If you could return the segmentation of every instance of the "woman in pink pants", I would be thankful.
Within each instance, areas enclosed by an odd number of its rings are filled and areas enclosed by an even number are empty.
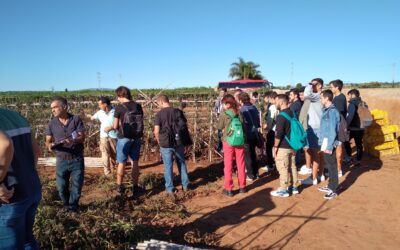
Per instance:
[[[232,136],[231,121],[237,117],[239,118],[241,123],[243,123],[243,119],[240,114],[238,104],[232,95],[228,94],[223,97],[222,101],[223,105],[223,110],[220,114],[218,123],[217,128],[223,131],[223,135],[222,139],[223,143],[224,161],[224,187],[223,194],[231,197],[233,195],[232,191],[233,187],[232,172],[233,162],[234,158],[236,160],[238,181],[239,185],[239,193],[246,193],[246,178],[245,171],[244,148],[244,143],[241,145],[236,145],[239,143],[232,143],[232,140],[227,138]],[[241,127],[242,132],[243,134],[243,127]],[[233,146],[230,144],[236,144]]]

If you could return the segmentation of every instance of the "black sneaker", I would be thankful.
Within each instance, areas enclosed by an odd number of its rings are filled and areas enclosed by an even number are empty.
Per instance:
[[[324,197],[324,199],[335,199],[333,198],[337,197],[337,193],[333,192],[329,192],[331,193],[327,193]]]
[[[246,188],[240,188],[239,191],[239,193],[246,193],[247,192]]]
[[[117,189],[117,192],[121,194],[125,193],[125,189],[124,185],[119,185]]]
[[[233,194],[231,190],[228,190],[224,189],[223,192],[224,195],[231,197],[233,196]]]
[[[133,186],[132,187],[132,193],[135,195],[139,196],[143,195],[146,191],[145,189],[137,185]]]

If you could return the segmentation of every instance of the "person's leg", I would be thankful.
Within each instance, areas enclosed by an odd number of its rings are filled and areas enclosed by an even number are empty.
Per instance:
[[[181,177],[181,180],[182,186],[184,190],[187,190],[189,183],[189,179],[187,171],[187,167],[185,161],[184,148],[183,146],[179,146],[174,149],[175,151],[175,156],[177,164],[178,169]]]
[[[0,249],[22,249],[25,241],[25,216],[27,208],[29,205],[29,199],[24,199],[26,200],[20,202],[0,205]]]
[[[338,172],[341,172],[342,171],[342,167],[343,153],[343,143],[342,143],[336,147],[336,157]]]
[[[138,185],[139,175],[139,161],[141,145],[141,140],[139,139],[135,140],[130,141],[129,150],[129,155],[131,159],[132,166],[132,170],[131,174],[133,186],[137,186]]]
[[[287,189],[288,187],[288,175],[289,163],[290,153],[290,149],[287,149],[279,148],[276,156],[276,160],[277,168],[279,173],[280,187],[282,189]]]
[[[233,158],[234,154],[234,148],[231,146],[225,141],[223,142],[224,158],[224,189],[229,191],[232,190],[233,187],[232,174]]]
[[[275,138],[275,134],[273,130],[270,130],[267,135],[266,151],[267,155],[267,163],[268,167],[272,168],[274,166],[275,162],[272,151],[273,149],[274,142]]]
[[[114,171],[115,169],[116,164],[117,166],[116,155],[117,154],[116,147],[117,139],[112,138],[108,138],[109,143],[110,147],[110,161],[111,167]]]
[[[254,177],[257,178],[258,176],[258,166],[256,150],[255,141],[253,141],[250,145],[250,154],[252,166],[252,172]]]
[[[69,188],[70,170],[69,172],[68,167],[69,161],[65,160],[62,160],[58,158],[56,160],[56,186],[60,197],[63,203],[64,207],[68,207],[69,205],[70,195]]]
[[[252,164],[251,154],[250,149],[251,151],[250,146],[251,148],[250,144],[246,143],[244,145],[244,149],[245,165],[248,179],[249,178],[254,180],[256,178],[253,173]]]
[[[129,140],[125,138],[122,138],[117,140],[117,148],[116,146],[117,152],[117,160],[118,164],[117,171],[117,185],[122,188],[122,184],[125,172],[125,165],[128,158],[126,151],[126,147]]]
[[[305,149],[304,150],[305,159],[306,163],[306,167],[310,168],[311,170],[312,166],[312,162],[311,151],[310,153],[309,148]]]
[[[71,163],[70,167],[71,173],[71,189],[69,203],[69,209],[74,210],[78,208],[79,201],[84,180],[84,159],[85,158],[81,157],[70,161],[72,162]]]
[[[100,147],[102,163],[105,175],[109,175],[111,172],[110,168],[109,151],[108,141],[107,138],[100,138]]]
[[[173,149],[171,148],[166,148],[160,147],[160,152],[163,160],[164,168],[164,172],[165,186],[166,190],[168,193],[172,193],[174,191],[173,178],[173,169],[172,171],[173,163]]]
[[[326,166],[329,172],[329,177],[328,188],[334,192],[336,193],[336,190],[338,186],[338,178],[337,165],[336,161],[337,161],[335,150],[331,153],[333,154],[328,154],[324,153],[324,158]]]
[[[364,130],[359,130],[361,131],[353,131],[355,132],[354,139],[355,137],[355,141],[357,152],[357,161],[361,161],[363,154],[363,140]]]
[[[313,180],[317,180],[319,168],[320,168],[318,150],[316,149],[310,149],[311,160],[312,164],[312,178]]]
[[[296,159],[296,153],[292,151],[289,155],[289,164],[288,168],[290,171],[289,178],[289,182],[287,183],[291,183],[292,186],[296,188],[298,187],[297,167],[295,163],[296,162],[295,157]]]
[[[246,186],[246,182],[245,163],[245,155],[244,148],[242,147],[235,147],[234,150],[235,150],[236,162],[237,169],[237,173],[239,188],[240,188],[244,189]]]
[[[39,249],[38,243],[37,242],[33,234],[33,228],[35,217],[37,210],[41,197],[41,195],[36,196],[38,197],[32,197],[32,201],[33,201],[31,205],[27,210],[25,218],[25,236],[24,249]]]
[[[354,138],[354,131],[350,130],[349,135],[349,140],[345,142],[345,148],[347,156],[351,158],[352,156],[352,150],[350,141]]]

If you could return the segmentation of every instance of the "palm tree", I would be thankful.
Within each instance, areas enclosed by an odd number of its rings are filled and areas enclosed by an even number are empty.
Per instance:
[[[263,76],[262,76],[260,71],[256,69],[260,66],[260,65],[253,63],[255,62],[249,61],[247,62],[242,59],[244,58],[239,57],[239,62],[235,62],[231,64],[231,68],[230,71],[229,76],[238,80],[243,79],[248,79],[259,80],[263,79]]]

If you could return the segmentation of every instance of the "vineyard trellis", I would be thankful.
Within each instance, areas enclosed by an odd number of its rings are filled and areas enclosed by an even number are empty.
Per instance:
[[[216,120],[213,113],[214,101],[216,97],[215,93],[212,92],[203,94],[190,94],[169,95],[170,101],[174,107],[183,108],[188,121],[188,126],[193,138],[194,143],[191,149],[186,151],[186,156],[194,162],[201,160],[212,160],[221,156],[214,148],[217,137]],[[12,109],[20,113],[27,118],[32,126],[33,132],[39,143],[42,150],[41,157],[49,157],[54,156],[45,149],[45,129],[52,116],[50,106],[52,97],[48,96],[37,96],[33,98],[20,98],[17,96],[0,96],[0,107]],[[98,134],[100,126],[98,122],[90,120],[90,116],[94,114],[98,109],[97,100],[100,95],[69,95],[68,98],[70,113],[80,115],[85,125],[87,137],[85,144],[84,156],[95,157],[100,157],[99,142],[99,136]],[[141,156],[144,161],[148,161],[152,159],[160,160],[159,148],[153,135],[154,115],[159,109],[152,101],[148,102],[148,98],[154,98],[155,94],[144,94],[139,92],[134,98],[137,102],[142,103],[145,115],[145,129],[143,140]],[[113,101],[115,96],[108,94]]]

